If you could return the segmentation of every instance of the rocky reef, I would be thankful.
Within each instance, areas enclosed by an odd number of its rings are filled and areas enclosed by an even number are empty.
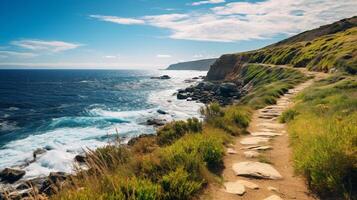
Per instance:
[[[222,105],[232,104],[234,101],[239,99],[247,93],[247,91],[244,87],[243,82],[239,81],[233,82],[214,82],[204,81],[197,84],[198,85],[193,85],[185,89],[178,90],[177,94],[177,98],[181,100],[194,101],[201,102],[207,104],[207,103],[216,102]]]

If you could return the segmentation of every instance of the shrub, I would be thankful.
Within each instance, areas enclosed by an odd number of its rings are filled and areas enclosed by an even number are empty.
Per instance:
[[[191,199],[201,188],[202,182],[195,181],[190,179],[190,174],[181,167],[180,167],[164,176],[163,177],[161,183],[161,185],[165,193],[164,194],[164,199],[171,200]]]
[[[279,120],[280,123],[286,123],[293,120],[299,113],[296,111],[292,109],[287,109],[289,110],[284,111],[280,117]]]
[[[163,145],[167,145],[172,143],[176,140],[180,138],[187,133],[191,132],[194,133],[201,132],[202,130],[202,124],[197,118],[193,118],[186,121],[188,122],[182,121],[177,121],[170,123],[166,125],[161,129],[157,132],[157,136],[158,144]]]

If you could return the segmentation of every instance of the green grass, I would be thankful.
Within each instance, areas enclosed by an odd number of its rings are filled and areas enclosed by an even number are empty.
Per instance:
[[[257,108],[274,103],[276,99],[294,85],[304,81],[308,79],[301,73],[293,69],[253,65],[247,65],[241,75],[245,82],[252,85],[251,94],[244,98],[237,104],[224,107],[214,103],[200,110],[205,117],[204,122],[194,119],[173,122],[166,125],[158,131],[156,136],[139,138],[131,147],[117,144],[112,144],[88,153],[88,163],[90,170],[79,172],[61,192],[50,198],[67,200],[78,199],[82,200],[97,199],[127,199],[131,200],[138,199],[156,199],[160,200],[191,199],[198,197],[208,184],[220,183],[220,173],[223,168],[223,158],[225,154],[225,145],[231,142],[232,138],[246,133],[246,129],[249,125],[252,111]]]
[[[306,67],[311,70],[327,72],[334,69],[352,74],[357,74],[357,28],[355,27],[339,33],[323,36],[308,42],[298,42],[293,44],[270,47],[264,48],[259,50],[236,54],[236,56],[240,56],[249,57],[246,62],[255,63],[261,63],[281,65],[288,65],[296,67]]]
[[[339,198],[352,199],[357,197],[355,192],[357,176],[357,92],[357,77],[336,75],[328,79],[321,81],[299,95],[297,99],[297,104],[294,109],[294,113],[299,113],[299,115],[291,114],[286,114],[285,120],[289,122],[289,130],[294,151],[294,160],[296,171],[306,177],[311,188],[313,190],[322,196],[337,196],[334,198]]]

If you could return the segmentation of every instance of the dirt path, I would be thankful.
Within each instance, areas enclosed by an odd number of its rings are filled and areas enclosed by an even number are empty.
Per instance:
[[[289,144],[289,139],[285,125],[278,122],[278,118],[282,112],[293,105],[292,100],[294,96],[317,80],[326,77],[326,74],[320,73],[307,72],[306,70],[302,69],[304,73],[315,76],[315,78],[296,86],[278,100],[276,105],[268,106],[255,112],[248,130],[250,135],[239,137],[235,139],[235,143],[229,148],[224,160],[224,164],[225,168],[222,175],[224,180],[224,186],[211,186],[210,191],[209,199],[228,200],[266,200],[292,199],[303,200],[307,200],[316,199],[309,193],[304,179],[294,175],[291,151]]]

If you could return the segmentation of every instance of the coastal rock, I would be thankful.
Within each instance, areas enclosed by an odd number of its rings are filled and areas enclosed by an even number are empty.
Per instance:
[[[76,162],[81,163],[85,163],[86,161],[86,156],[82,155],[76,155],[74,159]]]
[[[233,194],[242,195],[245,193],[245,189],[244,185],[240,183],[237,181],[235,182],[228,182],[224,183],[225,189],[226,192],[229,193]]]
[[[40,148],[36,149],[33,153],[33,157],[35,161],[38,156],[43,154],[46,153],[46,149]]]
[[[63,184],[67,179],[69,175],[69,174],[62,172],[51,172],[47,178],[43,183],[40,189],[39,188],[40,193],[43,193],[47,195],[51,195],[58,191],[58,190],[62,188]]]
[[[157,113],[165,115],[166,114],[168,114],[166,111],[159,109],[158,108]]]
[[[5,168],[4,170],[0,172],[0,176],[1,182],[13,183],[17,181],[22,178],[25,174],[26,172],[23,170],[17,169]]]
[[[178,93],[177,95],[177,99],[184,100],[182,99],[187,99],[188,97],[188,95],[184,93]]]
[[[156,127],[165,125],[167,121],[163,119],[148,119],[146,123],[146,125],[152,126],[156,126]]]
[[[171,77],[167,75],[161,75],[163,76],[155,77],[151,77],[151,79],[160,79],[164,80],[171,79]]]
[[[275,168],[268,164],[259,162],[254,162],[246,161],[248,162],[243,162],[235,163],[232,168],[236,175],[241,176],[245,176],[258,178],[269,179],[274,179],[272,180],[278,179],[282,179],[281,175]]]

